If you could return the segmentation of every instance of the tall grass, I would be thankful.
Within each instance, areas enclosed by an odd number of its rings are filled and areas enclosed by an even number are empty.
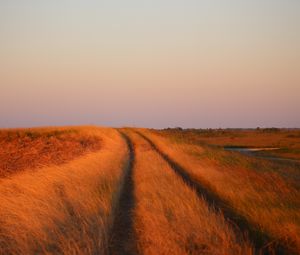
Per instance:
[[[148,142],[135,133],[126,131],[132,140],[135,148],[135,160],[133,172],[133,178],[135,183],[134,190],[136,202],[134,217],[134,227],[136,234],[136,240],[139,254],[151,255],[162,254],[182,255],[187,254],[252,254],[252,247],[241,235],[237,236],[235,232],[228,224],[225,220],[222,214],[212,208],[209,208],[204,199],[198,197],[195,191],[186,185],[173,171],[164,159],[152,148]]]
[[[91,128],[85,131],[102,139],[101,150],[59,166],[46,167],[34,172],[26,171],[0,181],[0,254],[107,254],[107,247],[110,229],[113,216],[113,208],[118,195],[122,170],[127,159],[127,148],[123,140],[117,131],[110,129],[95,129]]]
[[[157,146],[178,163],[185,168],[192,177],[224,199],[232,208],[245,217],[262,231],[268,234],[274,242],[268,245],[284,244],[289,247],[291,253],[297,253],[300,249],[300,193],[295,182],[289,181],[293,176],[284,177],[282,168],[278,173],[271,163],[266,163],[267,161],[256,159],[251,159],[251,162],[257,162],[251,166],[245,156],[238,156],[238,154],[232,157],[233,153],[207,148],[202,146],[194,145],[191,141],[184,143],[182,138],[180,142],[164,138],[144,129],[142,132],[151,139]],[[295,180],[298,175],[294,175]]]

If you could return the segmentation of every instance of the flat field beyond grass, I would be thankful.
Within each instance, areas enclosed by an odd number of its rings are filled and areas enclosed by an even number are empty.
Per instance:
[[[267,148],[278,148],[278,150],[267,151],[267,155],[271,156],[275,156],[286,158],[297,159],[300,161],[300,129],[287,129],[267,128],[265,129],[194,129],[188,129],[184,130],[178,129],[169,129],[161,130],[160,133],[164,134],[174,141],[180,142],[182,140],[183,143],[204,144],[212,145],[224,147]]]
[[[127,128],[121,129],[90,127],[60,127],[58,128],[24,129],[0,129],[0,254],[163,254],[187,255],[206,254],[226,255],[237,254],[300,254],[300,164],[296,161],[276,161],[224,150],[224,147],[276,147],[280,150],[266,152],[257,156],[279,157],[300,160],[300,130],[263,129],[259,130],[188,130],[174,129],[158,130]]]

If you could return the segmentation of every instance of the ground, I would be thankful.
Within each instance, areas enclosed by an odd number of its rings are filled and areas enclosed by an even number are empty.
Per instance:
[[[157,130],[128,128],[120,129],[93,127],[61,127],[55,128],[7,130],[0,131],[0,204],[0,254],[194,254],[299,254],[300,248],[300,188],[299,184],[300,174],[299,152],[300,144],[299,130],[264,129],[250,130],[191,130],[173,129]],[[224,150],[227,146],[244,147],[279,147],[277,151],[268,151],[258,155],[248,155]],[[293,159],[292,161],[276,161],[274,157]]]

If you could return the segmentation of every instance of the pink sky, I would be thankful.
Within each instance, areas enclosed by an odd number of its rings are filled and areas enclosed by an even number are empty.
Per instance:
[[[300,127],[300,1],[257,0],[251,1],[169,1],[118,1],[26,1],[13,0],[0,2],[0,127],[16,127],[46,125],[94,124],[112,126],[122,126],[127,125],[153,127],[254,127],[259,126]]]

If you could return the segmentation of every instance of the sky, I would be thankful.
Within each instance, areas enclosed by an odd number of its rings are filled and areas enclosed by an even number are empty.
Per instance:
[[[170,127],[200,128],[261,127],[300,127],[300,0],[151,0],[80,0],[0,0],[0,127],[21,127],[67,125],[133,126],[159,128]]]

